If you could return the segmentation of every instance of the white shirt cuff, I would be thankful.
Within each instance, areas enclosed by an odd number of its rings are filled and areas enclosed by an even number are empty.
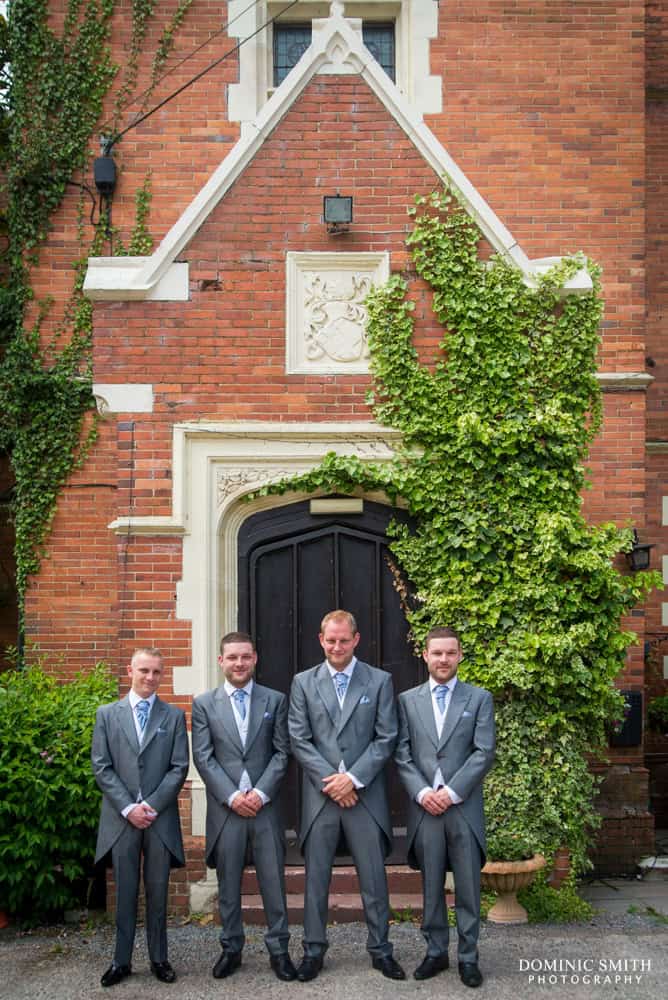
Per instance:
[[[464,800],[449,786],[445,785],[443,787],[450,797],[453,804],[459,804]]]
[[[351,772],[347,771],[346,774],[352,782],[356,791],[365,787],[363,783],[358,780]]]
[[[420,790],[415,797],[417,802],[417,803],[421,805],[424,797],[427,793],[433,790],[428,786],[426,786]]]

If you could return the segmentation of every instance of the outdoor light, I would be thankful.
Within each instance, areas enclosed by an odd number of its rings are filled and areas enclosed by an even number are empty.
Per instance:
[[[626,555],[628,563],[632,571],[635,572],[648,569],[650,564],[650,549],[655,545],[640,542],[638,537],[637,530],[634,528],[632,549]]]
[[[352,212],[353,200],[351,196],[342,196],[338,193],[334,196],[324,196],[323,201],[323,212],[324,220],[327,226],[327,232],[331,234],[335,234],[347,232],[352,221]]]

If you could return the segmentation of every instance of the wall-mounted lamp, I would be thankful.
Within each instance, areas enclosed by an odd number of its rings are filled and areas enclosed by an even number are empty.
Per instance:
[[[344,233],[349,231],[349,227],[352,221],[353,205],[353,200],[351,196],[342,196],[338,193],[334,196],[324,196],[323,201],[323,214],[328,233],[334,235]]]
[[[105,197],[109,197],[114,191],[116,184],[116,168],[114,160],[111,156],[102,156],[95,159],[94,164],[94,181],[99,194]]]
[[[633,537],[633,544],[631,550],[626,555],[629,566],[633,572],[636,572],[648,569],[650,564],[650,550],[655,545],[640,542],[638,536],[637,530],[634,528]]]

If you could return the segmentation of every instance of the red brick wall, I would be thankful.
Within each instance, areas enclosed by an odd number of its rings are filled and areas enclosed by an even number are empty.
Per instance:
[[[365,377],[284,375],[284,257],[286,250],[391,250],[393,270],[405,268],[406,207],[415,191],[428,192],[436,178],[370,91],[356,77],[315,77],[179,258],[190,262],[191,298],[187,303],[97,303],[95,309],[95,381],[151,382],[155,390],[155,412],[130,419],[107,417],[94,452],[63,494],[49,543],[49,557],[28,596],[28,633],[41,647],[64,652],[72,670],[104,657],[123,665],[135,644],[152,641],[165,647],[168,669],[190,662],[189,623],[175,620],[175,586],[180,577],[180,542],[174,539],[114,536],[106,527],[115,516],[168,515],[171,511],[171,435],[173,422],[196,419],[331,420],[369,419]],[[530,257],[582,250],[602,265],[606,306],[601,353],[602,371],[643,371],[645,353],[645,308],[649,302],[647,337],[659,377],[649,395],[651,433],[666,438],[661,367],[667,361],[661,335],[666,299],[665,206],[661,195],[666,149],[664,89],[645,107],[645,6],[648,10],[648,78],[655,89],[665,87],[666,12],[659,3],[470,2],[441,4],[439,40],[432,42],[432,71],[443,75],[443,113],[427,122]],[[161,239],[237,139],[238,125],[226,121],[226,86],[236,80],[236,59],[230,59],[117,143],[114,153],[121,169],[112,218],[126,242],[133,218],[133,197],[149,166],[153,171],[150,228]],[[585,512],[593,520],[633,521],[645,532],[646,489],[644,393],[606,393],[604,429],[592,449],[593,488],[585,496]],[[53,327],[71,280],[70,262],[76,255],[76,193],[70,194],[59,212],[35,284],[38,295],[54,294]],[[220,4],[197,3],[179,33],[171,66],[220,26]],[[353,194],[356,220],[348,237],[328,238],[320,221],[323,193]],[[231,46],[224,33],[160,84],[150,101],[158,101]],[[115,16],[114,52],[119,56],[128,48],[129,0]],[[437,333],[434,322],[418,310],[416,338],[425,359]],[[665,481],[656,463],[650,466],[648,531]],[[642,646],[632,649],[624,683],[643,686]],[[146,86],[158,27],[145,42],[136,91]],[[640,749],[614,759],[633,766],[641,764]],[[121,128],[134,119],[136,103],[121,114]],[[643,617],[638,613],[631,622],[643,639]],[[159,6],[166,18],[177,4],[172,0]],[[647,219],[645,196],[645,147],[648,154]],[[657,600],[650,604],[650,622],[656,623]]]

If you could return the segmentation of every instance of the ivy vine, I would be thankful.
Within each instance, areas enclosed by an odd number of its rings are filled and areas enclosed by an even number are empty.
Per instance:
[[[99,254],[114,231],[105,214],[92,232],[79,203],[77,258],[72,261],[72,290],[67,303],[35,302],[30,277],[69,184],[89,166],[93,133],[101,116],[104,101],[118,73],[108,45],[116,0],[69,0],[62,26],[57,31],[50,19],[47,0],[12,0],[1,38],[3,63],[11,63],[8,85],[0,97],[5,178],[7,247],[0,264],[6,277],[0,295],[0,448],[10,453],[15,479],[14,511],[20,627],[22,633],[25,595],[30,577],[37,572],[61,487],[84,458],[95,437],[94,401],[92,394],[92,305],[82,294],[87,257]],[[132,14],[132,42],[114,105],[116,119],[136,84],[139,59],[156,0],[134,0]],[[149,173],[135,196],[136,220],[126,252],[145,255],[153,245],[146,221],[151,201]],[[191,2],[183,0],[165,28],[156,56],[162,66]],[[114,252],[126,253],[119,239]],[[47,317],[55,332],[47,336]]]
[[[536,289],[527,287],[520,272],[500,257],[482,260],[480,230],[447,189],[416,199],[414,228],[408,239],[416,271],[432,288],[434,313],[444,330],[439,353],[430,366],[421,362],[413,342],[413,305],[406,280],[396,275],[368,297],[368,330],[373,388],[368,397],[377,421],[401,430],[403,444],[393,460],[380,465],[331,452],[315,470],[264,488],[260,493],[383,491],[393,501],[401,500],[413,517],[413,527],[397,523],[390,528],[391,550],[415,597],[404,588],[407,617],[418,649],[430,627],[447,623],[462,635],[466,656],[460,674],[492,691],[497,704],[499,758],[488,784],[490,853],[512,857],[569,846],[580,869],[586,864],[586,849],[596,818],[586,754],[604,746],[606,723],[620,708],[613,684],[633,635],[620,629],[620,618],[660,581],[657,574],[623,575],[612,563],[617,554],[631,547],[631,530],[608,524],[589,526],[581,514],[581,490],[587,485],[583,462],[601,421],[601,395],[595,376],[601,303],[598,268],[579,255],[565,260],[540,279]],[[589,270],[595,290],[589,295],[562,295],[563,283],[583,266]]]

